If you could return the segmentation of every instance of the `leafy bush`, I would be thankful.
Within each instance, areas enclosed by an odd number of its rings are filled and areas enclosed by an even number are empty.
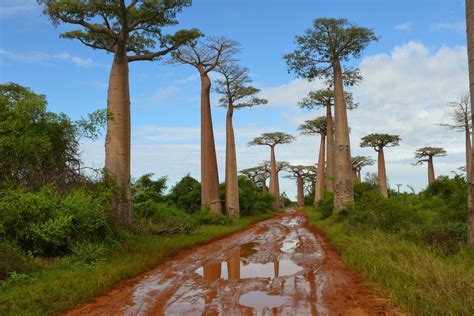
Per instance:
[[[21,273],[27,273],[33,270],[35,266],[33,262],[30,257],[25,254],[22,249],[13,242],[12,241],[2,240],[0,243],[0,279],[4,279],[9,276],[12,272]]]
[[[103,258],[106,252],[106,246],[103,244],[93,243],[86,241],[72,245],[72,253],[71,257],[72,261],[80,263],[88,264],[92,264],[98,261]]]
[[[165,200],[164,193],[167,187],[166,185],[167,177],[161,177],[156,180],[152,180],[154,173],[149,173],[142,176],[138,179],[132,183],[131,190],[132,188],[132,198],[135,203],[139,203],[144,202],[150,200],[157,202],[162,202]]]
[[[207,209],[203,209],[201,212],[197,213],[197,220],[200,225],[227,225],[232,223],[232,219],[224,215],[212,213]]]
[[[172,187],[169,196],[168,194],[168,199],[174,203],[177,207],[189,213],[193,213],[197,212],[201,210],[201,184],[195,179],[188,174],[184,177]]]
[[[328,217],[332,215],[333,209],[333,192],[329,191],[325,191],[324,197],[318,202],[317,209],[321,211],[322,217],[323,219]]]
[[[261,213],[265,213],[272,209],[272,204],[274,200],[274,197],[268,193],[263,191],[255,186],[248,178],[244,176],[240,176],[238,179],[239,189],[239,194],[240,216],[246,216]]]

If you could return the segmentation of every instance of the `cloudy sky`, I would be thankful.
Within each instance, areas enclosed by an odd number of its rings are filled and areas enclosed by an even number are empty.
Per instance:
[[[308,111],[299,109],[296,105],[310,90],[322,87],[320,82],[307,82],[288,73],[282,55],[294,50],[294,36],[303,33],[317,17],[344,17],[357,24],[371,28],[381,37],[379,42],[371,44],[360,59],[351,61],[350,65],[360,67],[365,80],[351,91],[361,107],[349,113],[353,155],[376,155],[371,149],[359,147],[360,137],[373,132],[398,134],[402,137],[401,147],[386,149],[387,172],[392,189],[397,184],[412,185],[418,190],[426,187],[427,177],[426,166],[412,166],[414,149],[424,146],[440,146],[447,149],[449,156],[435,160],[436,175],[449,175],[464,163],[463,135],[436,125],[450,122],[448,102],[459,100],[467,91],[467,66],[463,0],[383,0],[351,0],[194,0],[192,7],[186,8],[179,16],[180,25],[166,31],[171,32],[179,28],[197,27],[206,34],[224,36],[242,43],[241,64],[249,68],[255,85],[262,90],[261,95],[269,100],[268,105],[239,111],[235,116],[238,162],[239,169],[253,166],[270,157],[266,147],[247,147],[248,141],[263,132],[282,131],[297,135],[296,127],[304,121],[324,114],[322,110]],[[76,119],[106,105],[107,82],[112,56],[102,51],[92,50],[75,41],[59,39],[61,32],[72,29],[66,25],[55,29],[34,0],[1,0],[0,5],[0,81],[19,83],[47,96],[50,111],[63,112]],[[136,62],[130,68],[132,107],[132,171],[134,178],[151,171],[159,176],[167,175],[171,185],[188,172],[199,179],[199,81],[195,70],[188,66],[171,66],[161,62]],[[277,159],[296,164],[311,164],[316,161],[319,138],[298,136],[296,143],[277,147]],[[213,113],[220,177],[224,178],[225,112],[214,102]],[[100,167],[103,163],[103,138],[95,142],[84,142],[82,156],[86,165]],[[283,179],[281,185],[291,198],[295,195],[294,181]],[[362,172],[375,171],[375,165]]]

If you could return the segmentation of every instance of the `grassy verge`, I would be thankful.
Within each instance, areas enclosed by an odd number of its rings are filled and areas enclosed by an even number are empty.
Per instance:
[[[72,264],[65,262],[43,269],[23,280],[17,280],[0,288],[0,315],[46,315],[57,314],[89,300],[110,290],[121,281],[131,278],[155,267],[170,256],[185,248],[211,241],[245,228],[254,223],[273,216],[273,214],[261,214],[256,216],[245,217],[234,221],[231,225],[210,225],[200,226],[190,234],[171,237],[150,236],[146,237],[136,236],[129,239],[118,247],[103,260],[99,261],[92,265]]]
[[[463,249],[455,255],[443,257],[435,254],[428,248],[403,239],[399,236],[373,229],[348,229],[344,222],[338,222],[336,218],[332,217],[322,220],[319,212],[313,209],[305,209],[310,224],[327,234],[330,243],[340,254],[344,263],[349,267],[353,268],[369,279],[381,285],[386,291],[386,295],[403,311],[415,315],[474,315],[474,251]]]

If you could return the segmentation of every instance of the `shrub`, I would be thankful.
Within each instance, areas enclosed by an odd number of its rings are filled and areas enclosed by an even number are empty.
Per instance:
[[[4,279],[8,277],[12,272],[21,273],[29,273],[36,267],[30,257],[26,255],[18,245],[11,241],[4,240],[0,242],[0,279]]]
[[[240,216],[246,216],[260,213],[264,213],[272,209],[272,204],[274,200],[274,197],[268,193],[262,191],[261,188],[257,188],[248,178],[244,176],[240,176],[238,179],[239,189],[239,194]]]
[[[188,174],[184,177],[172,187],[169,196],[168,194],[168,199],[174,203],[177,207],[189,213],[199,212],[201,208],[201,186],[199,182]]]
[[[333,192],[329,191],[325,191],[324,196],[318,203],[317,208],[317,209],[321,211],[322,217],[323,219],[328,217],[332,215],[333,209]]]
[[[103,258],[106,252],[106,248],[104,244],[99,244],[86,241],[72,245],[71,251],[72,250],[71,260],[75,262],[87,264],[92,264],[98,261]]]

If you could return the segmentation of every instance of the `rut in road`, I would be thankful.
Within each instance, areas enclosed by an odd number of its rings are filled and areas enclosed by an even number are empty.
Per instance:
[[[313,233],[309,227],[303,214],[290,210],[283,215],[259,223],[244,231],[186,252],[165,262],[157,268],[103,296],[91,303],[67,313],[71,315],[269,315],[387,315],[397,314],[383,300],[378,299],[363,286],[357,275],[344,269],[338,258],[326,244],[323,238]]]

